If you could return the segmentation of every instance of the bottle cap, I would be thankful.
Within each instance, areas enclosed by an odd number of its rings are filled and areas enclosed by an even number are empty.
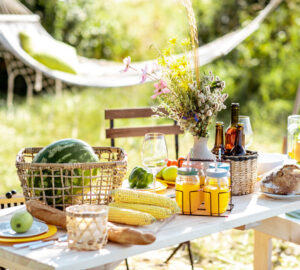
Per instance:
[[[224,169],[217,168],[217,169],[212,168],[208,168],[206,173],[208,177],[217,178],[227,177],[227,175],[228,171]]]
[[[228,163],[217,162],[217,168],[221,169],[225,169],[225,170],[229,171],[230,167],[230,164]],[[210,163],[209,166],[209,168],[215,168],[215,163]]]
[[[179,168],[178,169],[178,174],[181,175],[186,175],[191,176],[198,175],[198,170],[195,168],[181,167]]]

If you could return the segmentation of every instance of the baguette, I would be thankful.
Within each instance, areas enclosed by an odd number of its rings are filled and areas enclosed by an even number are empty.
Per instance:
[[[26,201],[26,205],[28,212],[30,212],[32,216],[33,216],[49,224],[58,226],[63,228],[66,229],[66,213],[62,211],[55,208],[49,206],[40,201],[36,200],[28,200],[30,201]]]
[[[155,235],[132,228],[125,226],[118,226],[108,222],[108,240],[116,243],[128,245],[145,245],[153,243],[156,239]],[[28,211],[35,217],[49,224],[59,226],[66,229],[66,213],[62,211],[49,206],[40,201],[35,200],[31,200],[26,202],[26,206]]]
[[[126,227],[121,226],[117,226],[109,222],[108,223],[108,239],[113,242],[121,244],[130,245],[145,245],[153,243],[156,239],[155,235],[132,228],[125,226]]]

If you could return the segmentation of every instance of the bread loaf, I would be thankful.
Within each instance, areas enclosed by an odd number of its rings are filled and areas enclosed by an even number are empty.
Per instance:
[[[62,211],[55,208],[49,206],[40,201],[36,200],[29,200],[31,201],[26,201],[26,205],[28,212],[30,212],[32,216],[33,216],[47,223],[48,224],[55,225],[63,228],[66,229],[66,213]]]
[[[132,228],[125,226],[118,226],[108,222],[108,240],[112,242],[129,245],[145,245],[153,243],[156,239],[155,235]],[[26,206],[28,211],[35,217],[49,224],[59,226],[66,229],[66,213],[62,211],[49,206],[45,204],[40,201],[35,200],[31,200],[26,202]]]
[[[296,165],[285,165],[276,168],[269,173],[262,179],[261,184],[261,190],[264,192],[281,195],[296,194],[300,194],[300,167]]]

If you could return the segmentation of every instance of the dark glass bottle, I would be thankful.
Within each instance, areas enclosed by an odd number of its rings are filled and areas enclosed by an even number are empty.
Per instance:
[[[214,146],[212,150],[212,153],[216,155],[218,158],[219,153],[219,149],[221,149],[221,155],[224,155],[225,151],[224,142],[224,135],[223,131],[224,123],[222,122],[216,122],[216,127],[215,142]]]
[[[237,127],[237,132],[236,137],[235,144],[230,153],[233,156],[238,156],[245,155],[246,153],[245,149],[242,144],[243,144],[243,124],[241,124],[239,123]]]
[[[227,128],[225,136],[225,153],[226,155],[230,155],[230,153],[233,147],[234,147],[237,130],[237,127],[239,115],[239,103],[232,103],[231,106],[231,123],[229,127]]]

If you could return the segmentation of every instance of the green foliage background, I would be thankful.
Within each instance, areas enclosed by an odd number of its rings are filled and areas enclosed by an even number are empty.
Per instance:
[[[70,0],[66,1],[22,0],[33,12],[38,12],[42,17],[42,22],[46,29],[56,38],[75,46],[80,54],[89,57],[111,59],[120,61],[126,56],[130,54],[135,61],[155,57],[155,50],[148,49],[152,44],[159,48],[163,48],[169,38],[176,36],[180,39],[188,35],[188,30],[186,14],[183,8],[176,1],[170,0],[160,1],[130,0],[116,1]],[[203,70],[214,69],[226,80],[227,88],[230,98],[227,102],[238,101],[242,104],[242,113],[251,115],[255,121],[260,119],[268,125],[278,123],[284,127],[287,115],[291,113],[296,90],[299,82],[300,56],[300,0],[286,0],[268,17],[259,30],[255,33],[228,55],[215,62]],[[215,39],[246,24],[262,10],[269,1],[263,0],[228,0],[224,1],[200,0],[194,0],[193,3],[198,24],[200,45]]]

